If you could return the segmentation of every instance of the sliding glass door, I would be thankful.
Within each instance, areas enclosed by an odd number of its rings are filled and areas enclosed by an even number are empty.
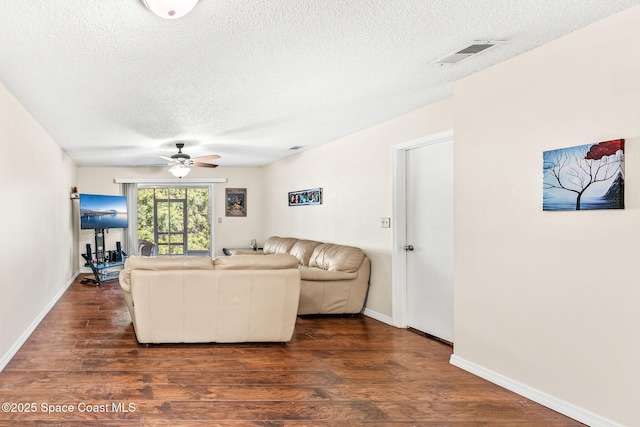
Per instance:
[[[154,253],[159,256],[178,255],[211,255],[210,195],[208,187],[153,187],[138,187],[138,240],[154,243]]]

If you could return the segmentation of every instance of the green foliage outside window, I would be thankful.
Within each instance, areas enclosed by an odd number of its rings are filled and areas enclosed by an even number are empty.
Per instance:
[[[154,242],[154,188],[138,188],[138,239]]]
[[[200,251],[208,251],[210,242],[209,205],[209,192],[207,188],[139,188],[138,193],[138,239],[155,242],[158,255],[181,255],[189,252]],[[186,220],[184,215],[186,205]]]
[[[198,188],[194,189],[188,189],[187,196],[187,209],[188,249],[200,251],[209,250],[210,244],[209,203],[209,192],[207,188]]]

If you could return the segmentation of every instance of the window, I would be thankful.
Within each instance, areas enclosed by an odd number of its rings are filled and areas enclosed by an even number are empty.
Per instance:
[[[198,187],[140,186],[137,191],[137,204],[138,240],[145,240],[155,244],[155,254],[160,256],[173,255],[209,255],[211,250],[210,197],[209,187]]]

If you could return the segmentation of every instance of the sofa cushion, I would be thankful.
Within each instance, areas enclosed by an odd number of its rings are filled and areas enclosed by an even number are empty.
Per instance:
[[[331,271],[322,269],[315,267],[300,266],[301,280],[312,281],[328,281],[351,280],[357,278],[358,274],[354,272],[334,271],[336,270]]]
[[[213,261],[214,269],[219,270],[270,270],[298,268],[298,259],[289,254],[274,254],[269,256],[257,255],[228,256],[218,257]]]
[[[213,264],[212,259],[207,256],[177,256],[157,257],[135,256],[130,256],[126,261],[121,274],[121,284],[126,291],[130,291],[131,273],[132,269],[157,271],[164,270],[213,270]]]
[[[298,240],[293,245],[289,252],[293,255],[298,259],[300,265],[307,266],[309,265],[309,261],[313,253],[314,249],[323,242],[319,242],[310,240]]]
[[[265,242],[263,246],[263,252],[266,254],[284,254],[289,253],[292,247],[298,239],[294,238],[285,238],[277,236],[270,236]]]
[[[309,267],[317,267],[325,270],[332,271],[357,272],[358,268],[363,262],[365,255],[363,251],[359,248],[342,245],[324,243],[317,246],[314,250],[309,261]]]
[[[157,270],[183,270],[187,269],[191,270],[195,269],[200,270],[209,270],[213,269],[212,259],[207,256],[176,256],[156,257],[132,256],[127,259],[126,266],[130,269]]]

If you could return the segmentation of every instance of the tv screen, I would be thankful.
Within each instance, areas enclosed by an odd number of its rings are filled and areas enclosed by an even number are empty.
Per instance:
[[[81,223],[81,229],[99,229],[122,228],[128,227],[127,203],[125,196],[98,195],[90,194],[80,194],[79,200]]]

